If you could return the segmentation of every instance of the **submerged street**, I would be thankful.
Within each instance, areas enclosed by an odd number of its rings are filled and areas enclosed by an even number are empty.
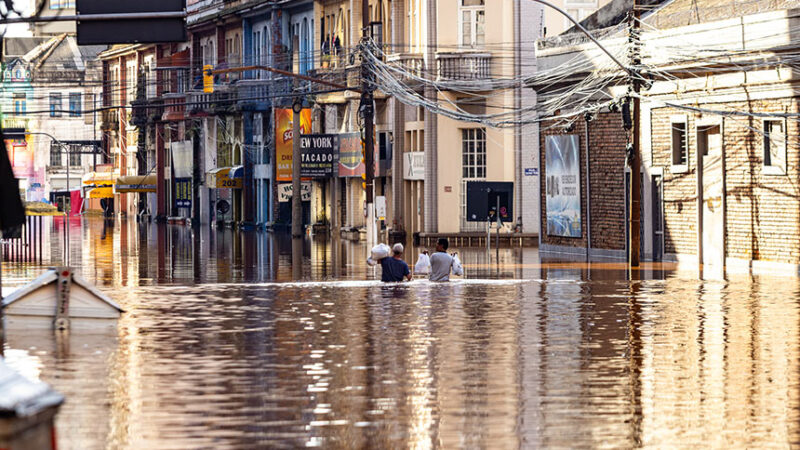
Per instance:
[[[467,277],[436,285],[425,280],[383,285],[366,263],[366,245],[318,237],[305,238],[302,279],[292,280],[290,238],[276,233],[246,232],[73,217],[69,224],[70,262],[76,270],[126,310],[110,332],[33,330],[6,334],[2,352],[8,365],[32,379],[44,381],[67,398],[56,420],[59,448],[292,448],[311,445],[332,448],[456,448],[700,446],[786,447],[800,444],[800,282],[797,278],[733,275],[727,280],[700,280],[696,271],[678,271],[675,266],[643,265],[639,280],[629,281],[625,265],[542,261],[536,248],[502,248],[498,265],[493,248],[488,262],[484,248],[451,248],[462,255]],[[5,296],[61,261],[64,218],[48,219],[43,263],[4,262],[2,276]],[[420,249],[409,247],[405,259],[413,264]]]

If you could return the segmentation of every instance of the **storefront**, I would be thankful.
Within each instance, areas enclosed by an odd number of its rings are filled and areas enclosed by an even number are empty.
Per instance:
[[[243,186],[243,166],[232,166],[213,169],[206,174],[206,186],[213,190],[210,199],[210,207],[211,221],[230,223],[241,221],[241,210],[240,203],[241,193]]]

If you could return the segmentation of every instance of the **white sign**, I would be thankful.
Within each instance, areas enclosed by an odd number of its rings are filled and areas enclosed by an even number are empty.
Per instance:
[[[287,202],[291,201],[293,192],[293,188],[292,183],[282,183],[278,185],[278,189],[279,203]],[[301,182],[301,201],[311,201],[311,182]]]
[[[192,140],[187,140],[185,141],[179,141],[170,143],[170,147],[172,154],[172,164],[175,178],[191,178],[192,174],[193,160],[192,162],[193,155]]]
[[[375,212],[376,220],[381,220],[386,221],[386,196],[375,196]]]
[[[406,152],[404,155],[403,176],[405,180],[424,180],[425,170],[424,152]]]

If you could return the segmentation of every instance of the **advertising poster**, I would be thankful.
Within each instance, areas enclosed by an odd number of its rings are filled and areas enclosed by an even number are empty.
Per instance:
[[[339,166],[338,175],[341,177],[360,177],[365,171],[365,167],[362,161],[362,146],[361,133],[356,132],[354,133],[348,133],[340,134],[339,143]],[[375,141],[374,155],[375,167],[375,174],[378,175],[379,155],[377,141]]]
[[[581,238],[581,214],[579,140],[578,135],[555,135],[546,137],[546,203],[547,235],[577,238]]]
[[[276,109],[275,126],[275,151],[276,179],[279,181],[292,181],[292,161],[293,150],[292,146],[293,118],[293,111],[290,109]],[[300,114],[300,128],[301,134],[308,134],[311,130],[311,109],[303,109]]]
[[[335,170],[338,166],[339,154],[339,135],[333,134],[313,134],[301,136],[301,143],[302,156],[301,167],[301,177],[308,178],[328,178],[335,176]]]
[[[178,208],[191,208],[192,188],[192,178],[175,178],[175,206]]]

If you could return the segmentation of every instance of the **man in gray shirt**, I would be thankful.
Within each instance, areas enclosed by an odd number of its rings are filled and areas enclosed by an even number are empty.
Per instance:
[[[450,244],[446,238],[440,238],[437,243],[436,252],[430,257],[431,269],[429,277],[430,281],[442,282],[449,281],[450,272],[453,262],[453,257],[446,252]]]

